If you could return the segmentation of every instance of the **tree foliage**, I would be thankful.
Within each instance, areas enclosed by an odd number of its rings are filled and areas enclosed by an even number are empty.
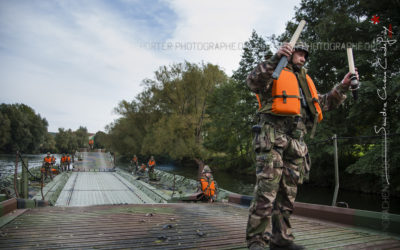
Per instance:
[[[311,1],[303,0],[296,10],[296,15],[293,21],[288,23],[285,33],[278,37],[278,41],[287,41],[301,19],[307,20],[307,25],[300,38],[310,45],[311,50],[307,66],[320,92],[324,93],[330,90],[334,84],[339,83],[348,71],[345,47],[352,46],[356,65],[360,74],[361,87],[358,101],[354,101],[350,94],[344,105],[335,110],[324,114],[324,121],[318,128],[316,138],[308,143],[329,138],[334,134],[349,137],[371,135],[375,135],[375,125],[379,129],[386,122],[385,128],[387,133],[399,133],[400,121],[398,99],[400,92],[399,57],[400,43],[386,44],[387,48],[383,49],[384,43],[379,41],[379,37],[389,40],[387,30],[390,24],[394,27],[399,27],[398,13],[400,9],[398,4],[390,3],[391,8],[387,8],[384,2],[377,2],[362,0],[331,1],[333,0]],[[381,154],[383,146],[381,139],[363,139],[343,140],[339,142],[340,154],[340,165],[348,173],[342,172],[342,177],[353,180],[342,184],[354,189],[363,180],[376,179],[376,175],[381,175],[382,158]],[[326,184],[333,180],[333,171],[327,170],[327,166],[332,166],[332,145],[328,144],[319,144],[310,147],[313,162],[312,181],[319,184]],[[400,141],[399,135],[388,138],[388,147],[391,152],[388,160],[391,164],[391,176],[398,176],[400,168],[394,163],[400,161],[398,152]],[[386,100],[382,100],[377,94],[378,89],[383,90],[384,82],[384,70],[387,75],[386,89],[387,96]],[[354,144],[360,144],[364,149],[363,155],[355,156]],[[387,61],[385,70],[377,63],[378,57],[383,63],[385,52]],[[375,15],[381,16],[379,24],[373,24],[370,19]],[[393,186],[395,190],[400,191],[400,180],[398,177]],[[400,33],[393,33],[392,41],[399,41]],[[355,174],[359,176],[354,178]]]
[[[216,87],[227,81],[227,75],[216,66],[209,64],[196,65],[186,62],[181,64],[160,67],[155,73],[154,79],[144,79],[145,90],[138,96],[137,101],[128,102],[122,101],[116,111],[123,116],[110,126],[109,133],[112,139],[111,145],[117,151],[123,154],[133,154],[138,152],[148,155],[153,154],[168,155],[174,159],[182,159],[186,158],[194,160],[199,164],[208,157],[209,152],[203,146],[204,137],[206,136],[205,126],[209,121],[207,110],[209,97]]]
[[[22,152],[32,153],[36,153],[40,151],[40,145],[44,142],[47,132],[47,128],[48,124],[46,120],[39,115],[41,114],[36,114],[34,110],[28,106],[23,104],[3,104],[0,105],[0,151],[6,153],[14,153],[18,150]]]

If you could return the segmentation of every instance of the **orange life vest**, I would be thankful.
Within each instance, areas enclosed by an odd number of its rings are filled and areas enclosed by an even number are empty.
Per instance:
[[[215,182],[213,180],[210,182],[207,181],[207,178],[201,178],[200,180],[201,184],[201,188],[203,192],[206,197],[211,197],[215,195]]]
[[[296,75],[292,72],[285,68],[281,73],[279,78],[273,82],[272,93],[273,100],[272,107],[272,112],[276,114],[287,115],[300,115],[301,101],[300,93],[299,89],[300,87]],[[320,106],[318,102],[318,94],[315,86],[311,78],[306,74],[307,85],[311,95],[314,106],[318,115],[318,123],[323,119],[322,111]]]
[[[61,158],[61,161],[62,163],[66,162],[67,158],[66,156],[65,156]]]
[[[52,162],[52,157],[47,157],[47,155],[44,159],[45,162],[51,164]]]
[[[156,164],[155,161],[150,160],[148,163],[149,166],[151,167],[155,165]]]
[[[71,161],[71,157],[68,156],[67,158],[67,162],[70,163]]]

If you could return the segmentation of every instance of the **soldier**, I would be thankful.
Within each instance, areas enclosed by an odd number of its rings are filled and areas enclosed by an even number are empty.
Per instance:
[[[132,174],[136,174],[138,170],[138,159],[136,155],[137,154],[135,154],[132,159],[131,161],[132,167],[133,169]]]
[[[212,172],[209,166],[205,165],[202,171],[202,175],[200,178],[200,188],[203,193],[203,199],[211,203],[215,201],[217,197],[217,185],[213,178]]]
[[[247,79],[247,83],[251,91],[255,92],[259,103],[258,120],[258,125],[254,126],[252,130],[256,133],[253,144],[256,155],[256,182],[253,201],[250,207],[246,233],[247,244],[250,249],[262,249],[269,244],[271,249],[304,249],[304,247],[294,244],[294,240],[289,219],[292,212],[297,190],[297,184],[301,184],[310,171],[310,160],[307,147],[303,139],[304,135],[311,129],[311,136],[315,131],[315,127],[322,119],[322,111],[328,111],[340,105],[346,98],[345,92],[349,90],[351,73],[346,74],[342,82],[334,86],[329,93],[322,95],[318,94],[311,79],[307,74],[304,65],[308,57],[308,47],[301,43],[293,48],[288,44],[284,44],[273,57],[257,66],[250,74]],[[272,74],[282,56],[288,56],[288,64],[276,81],[271,78]],[[271,226],[271,217],[273,213],[273,217]]]
[[[156,165],[156,163],[153,156],[151,156],[150,160],[148,162],[149,171],[148,169],[149,180],[156,180],[156,176],[154,172],[154,169]]]
[[[64,171],[66,170],[66,166],[67,156],[66,158],[65,154],[62,154],[60,166],[60,168],[63,172]]]
[[[66,157],[66,171],[69,171],[70,170],[71,158],[69,154],[67,154]]]
[[[47,156],[44,158],[43,163],[43,167],[42,174],[46,175],[44,179],[47,179],[48,175],[49,175],[52,180],[51,166],[52,168],[53,162],[53,158],[50,153],[51,152],[47,152]]]
[[[140,168],[138,172],[138,174],[143,175],[146,171],[146,165],[143,163],[142,163]]]

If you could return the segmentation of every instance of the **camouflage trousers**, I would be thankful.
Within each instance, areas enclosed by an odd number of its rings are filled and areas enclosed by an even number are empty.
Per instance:
[[[254,193],[254,198],[250,207],[246,233],[246,238],[248,245],[256,241],[265,244],[272,242],[280,246],[285,246],[293,241],[294,237],[291,231],[290,217],[292,213],[295,199],[297,192],[297,185],[302,183],[304,178],[308,173],[310,166],[310,162],[307,147],[303,140],[303,131],[297,130],[289,135],[273,125],[265,123],[261,123],[261,130],[256,135],[253,141],[253,145],[256,153],[256,183]]]

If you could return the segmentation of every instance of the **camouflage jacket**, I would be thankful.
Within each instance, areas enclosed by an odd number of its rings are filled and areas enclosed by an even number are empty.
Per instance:
[[[280,60],[276,54],[268,60],[260,64],[251,72],[247,78],[247,84],[251,90],[259,96],[262,108],[259,111],[259,113],[272,114],[271,110],[273,101],[272,94],[272,87],[273,83],[272,74],[279,61]],[[321,107],[322,111],[329,111],[339,106],[346,98],[345,92],[349,89],[341,84],[336,84],[331,91],[325,94],[318,94],[320,107]],[[301,110],[301,121],[297,127],[307,133],[307,129],[315,128],[315,122],[308,108],[306,109],[302,107]],[[280,116],[276,118],[283,124],[292,124],[291,120],[295,117],[292,116]],[[297,71],[299,81],[307,79],[305,77],[307,70],[303,67]],[[289,63],[286,67],[294,73],[294,68],[292,64]]]

